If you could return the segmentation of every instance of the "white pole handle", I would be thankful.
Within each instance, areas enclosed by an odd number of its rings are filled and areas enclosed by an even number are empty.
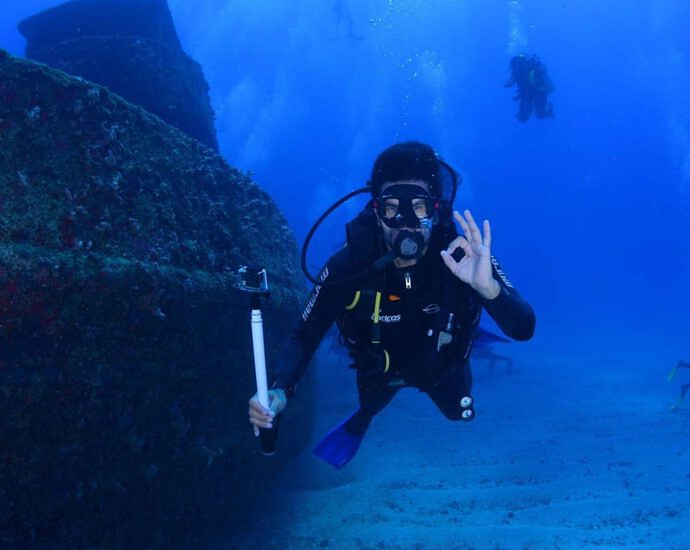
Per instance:
[[[269,408],[265,354],[263,328],[261,310],[257,309],[252,309],[251,318],[252,335],[257,392],[259,402],[264,408]]]

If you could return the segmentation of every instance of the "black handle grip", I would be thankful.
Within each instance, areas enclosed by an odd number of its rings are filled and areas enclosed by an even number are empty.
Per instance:
[[[277,449],[276,444],[278,425],[281,414],[279,415],[273,420],[273,427],[269,429],[265,428],[260,428],[260,445],[262,454],[269,456],[274,454]]]

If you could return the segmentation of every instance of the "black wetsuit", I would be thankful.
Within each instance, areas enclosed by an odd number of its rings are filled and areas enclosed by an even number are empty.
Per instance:
[[[532,336],[536,319],[531,308],[519,295],[493,260],[493,274],[501,287],[501,293],[493,300],[482,299],[472,288],[455,277],[445,265],[438,250],[429,250],[414,267],[398,269],[392,264],[373,275],[354,282],[315,286],[292,335],[287,339],[279,356],[275,371],[275,387],[291,390],[298,381],[322,338],[334,321],[338,322],[341,336],[358,371],[357,378],[361,410],[372,416],[381,411],[402,387],[415,387],[427,393],[447,418],[457,421],[463,412],[457,403],[462,397],[471,395],[472,380],[469,359],[473,336],[483,308],[487,311],[506,335],[517,340],[527,340]],[[352,247],[345,247],[330,258],[319,277],[320,282],[340,281],[362,270],[350,256]],[[440,335],[448,326],[449,313],[453,313],[450,343],[439,346]],[[378,329],[374,329],[375,291],[381,291]],[[353,306],[359,289],[357,304]]]

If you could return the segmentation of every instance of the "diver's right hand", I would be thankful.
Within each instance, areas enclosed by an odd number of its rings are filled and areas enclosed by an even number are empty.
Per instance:
[[[260,404],[256,394],[249,400],[249,422],[253,425],[254,435],[259,436],[259,428],[264,428],[271,429],[273,426],[273,419],[287,406],[287,397],[285,393],[282,389],[276,389],[268,391],[269,405],[268,410]]]

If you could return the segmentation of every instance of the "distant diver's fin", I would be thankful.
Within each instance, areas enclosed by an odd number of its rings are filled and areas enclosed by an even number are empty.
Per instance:
[[[690,383],[681,386],[681,392],[679,397],[677,401],[671,408],[671,410],[676,410],[683,400],[685,396],[690,388]]]
[[[339,470],[344,466],[353,458],[357,451],[371,421],[372,417],[364,414],[359,409],[347,419],[330,431],[316,446],[313,450],[313,454],[327,462]]]
[[[669,381],[673,380],[678,368],[678,366],[674,366],[672,370],[667,377],[667,381]]]

